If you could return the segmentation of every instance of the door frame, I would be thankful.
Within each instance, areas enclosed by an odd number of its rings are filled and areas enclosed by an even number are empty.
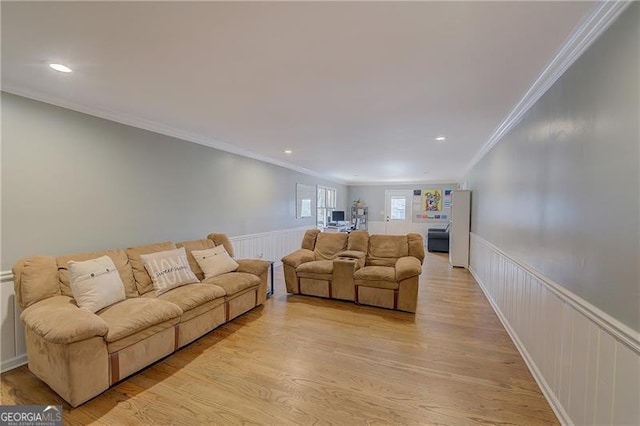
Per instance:
[[[396,234],[405,234],[411,232],[412,220],[412,210],[413,190],[385,190],[385,235]],[[392,221],[390,218],[391,198],[395,196],[401,196],[406,198],[405,213],[405,219],[401,221],[397,220]]]

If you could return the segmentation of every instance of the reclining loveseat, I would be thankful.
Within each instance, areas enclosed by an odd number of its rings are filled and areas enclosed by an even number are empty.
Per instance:
[[[207,239],[186,241],[177,244],[167,242],[130,248],[55,257],[41,256],[28,257],[16,262],[13,269],[16,300],[22,309],[21,319],[24,325],[29,369],[74,407],[98,395],[115,383],[148,365],[168,355],[219,326],[263,303],[266,298],[268,262],[260,260],[232,260],[233,247],[225,234],[210,234]],[[180,262],[166,266],[166,260],[156,261],[163,269],[152,277],[149,265],[157,258],[173,252],[180,252]],[[167,288],[158,284],[176,285],[175,281],[165,279],[173,273],[185,274],[192,283]],[[225,259],[223,270],[228,271],[209,277],[205,275],[220,266],[218,259]],[[194,254],[198,255],[208,271],[204,272]],[[106,297],[108,306],[94,305]],[[98,268],[83,275],[86,269],[94,267]],[[88,293],[78,293],[83,289],[88,289]]]
[[[350,300],[356,303],[381,307],[409,312],[416,312],[419,277],[422,272],[421,266],[425,255],[422,236],[418,234],[396,235],[370,235],[365,231],[356,231],[349,233],[322,233],[317,230],[310,230],[305,233],[300,249],[282,258],[287,293],[308,295],[335,299]]]

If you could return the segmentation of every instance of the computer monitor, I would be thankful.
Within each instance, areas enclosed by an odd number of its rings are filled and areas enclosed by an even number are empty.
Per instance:
[[[345,220],[345,212],[343,211],[332,211],[331,216],[331,221],[334,222],[344,222]]]

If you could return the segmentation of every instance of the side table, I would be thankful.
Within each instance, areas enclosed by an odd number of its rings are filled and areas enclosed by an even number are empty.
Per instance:
[[[269,268],[269,284],[267,290],[267,297],[268,297],[274,294],[274,265],[275,261],[266,261],[270,263]]]

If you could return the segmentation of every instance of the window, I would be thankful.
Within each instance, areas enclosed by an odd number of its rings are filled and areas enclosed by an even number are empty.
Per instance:
[[[336,209],[336,189],[327,187],[319,186],[317,188],[317,224],[319,229],[322,229],[327,226],[330,220],[331,212]]]
[[[391,203],[391,215],[390,220],[406,220],[406,197],[402,196],[392,196],[390,201]]]

